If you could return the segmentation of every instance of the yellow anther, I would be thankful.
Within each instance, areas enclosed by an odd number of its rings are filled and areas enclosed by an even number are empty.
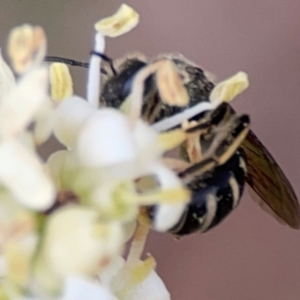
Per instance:
[[[139,263],[135,266],[130,269],[128,273],[129,273],[128,276],[125,281],[123,288],[117,293],[120,298],[125,298],[125,297],[130,291],[132,289],[138,285],[146,279],[155,268],[156,267],[156,263],[155,259],[151,256],[150,256],[144,261]]]
[[[73,93],[73,83],[71,75],[69,69],[67,65],[62,63],[52,63],[50,67],[50,73],[51,91],[51,95],[52,99],[58,102],[59,102],[66,98],[71,96]]]
[[[138,195],[137,198],[138,202],[142,205],[149,205],[157,203],[164,204],[173,204],[186,203],[190,201],[190,192],[187,188],[181,187],[177,188],[160,190],[162,191],[153,192],[145,195]]]
[[[156,263],[155,259],[151,256],[150,255],[147,259],[140,264],[138,265],[134,268],[133,269],[131,273],[130,280],[131,285],[134,286],[138,285],[140,282],[144,281],[155,268],[156,267]]]
[[[173,149],[177,147],[185,141],[187,137],[187,135],[184,130],[180,129],[176,129],[178,130],[174,130],[169,132],[160,133],[159,138],[160,143],[165,151],[168,151]]]
[[[11,31],[8,42],[8,55],[10,56],[14,70],[18,73],[22,73],[26,72],[29,68],[36,64],[41,63],[44,58],[46,51],[46,37],[43,29],[38,26],[34,27],[25,23],[23,26],[17,27]]]
[[[139,20],[139,16],[137,12],[132,8],[126,4],[122,4],[121,6],[115,14],[109,17],[103,19],[99,21],[95,24],[95,29],[101,33],[105,36],[112,37],[116,37],[124,34],[130,31],[138,24]]]
[[[249,84],[248,77],[246,73],[242,72],[238,72],[238,73],[228,79],[217,84],[212,91],[210,95],[210,101],[213,102],[229,102],[246,89],[248,88]]]

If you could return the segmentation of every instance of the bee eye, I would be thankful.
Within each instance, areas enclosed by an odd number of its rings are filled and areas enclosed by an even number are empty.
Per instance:
[[[122,91],[122,98],[124,98],[125,99],[129,94],[131,90],[134,78],[136,77],[134,76],[132,76],[124,83]]]
[[[203,70],[198,67],[191,66],[187,66],[186,68],[186,72],[187,72],[191,75],[199,76],[200,77],[204,76],[204,74]]]
[[[122,95],[126,98],[130,92],[131,90],[132,84],[136,74],[146,65],[144,62],[137,60],[133,59],[135,60],[127,60],[124,65],[124,66],[121,67],[121,71],[122,70],[118,76],[121,82],[124,82],[122,88]]]
[[[124,83],[122,91],[122,99],[124,99],[128,96],[131,91],[134,79],[136,74],[135,75],[131,77]],[[150,76],[146,79],[144,86],[144,96],[148,94],[151,90],[153,85],[153,78],[154,77]]]

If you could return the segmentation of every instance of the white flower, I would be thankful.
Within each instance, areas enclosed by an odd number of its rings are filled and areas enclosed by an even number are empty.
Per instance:
[[[32,258],[36,248],[38,240],[38,236],[36,233],[36,221],[33,213],[20,206],[9,193],[2,191],[0,193],[0,242],[1,256],[0,254],[1,263],[0,274],[1,278],[5,278],[20,288],[24,288],[27,286]]]
[[[57,274],[62,277],[70,275],[84,275],[91,276],[97,274],[109,261],[113,256],[120,253],[123,245],[123,231],[120,222],[103,222],[98,219],[98,215],[96,211],[90,208],[81,207],[76,205],[70,205],[55,212],[50,216],[47,224],[43,246],[42,255],[47,265]]]
[[[99,108],[99,72],[101,57],[92,56],[90,64],[87,100],[74,96],[64,99],[58,106],[54,112],[54,134],[70,151],[77,162],[77,169],[73,167],[73,172],[69,172],[69,179],[76,183],[70,185],[81,195],[84,195],[88,202],[96,206],[102,215],[121,219],[127,222],[137,215],[139,205],[148,205],[160,203],[162,194],[157,194],[145,202],[140,202],[140,198],[135,196],[135,192],[130,190],[130,184],[126,190],[118,191],[121,181],[129,183],[142,176],[152,175],[157,177],[162,190],[184,189],[183,185],[175,173],[162,163],[161,159],[165,150],[165,144],[174,147],[184,141],[185,135],[178,131],[179,138],[176,144],[161,142],[160,135],[146,123],[140,120],[144,81],[151,74],[162,68],[161,76],[164,83],[162,87],[165,101],[172,101],[172,93],[167,89],[177,89],[183,94],[178,75],[174,75],[175,70],[171,61],[161,61],[153,64],[139,72],[134,81],[132,92],[126,101],[129,109],[127,114],[112,108]],[[169,229],[175,225],[189,200],[189,194],[186,190],[177,197],[177,204],[173,205],[172,201],[158,209],[158,213],[154,223],[154,228],[163,231]],[[60,171],[66,172],[65,162],[62,158],[49,160],[50,169],[54,171],[56,178],[67,178]],[[104,40],[98,32],[96,36],[95,51],[104,50]],[[73,179],[75,173],[78,172],[77,179]],[[66,88],[59,88],[55,90],[69,90]],[[52,76],[59,78],[64,76]],[[93,178],[87,174],[93,174]],[[169,218],[165,218],[167,214]]]
[[[77,142],[76,149],[79,158],[83,165],[90,167],[105,167],[130,161],[131,163],[137,157],[138,151],[128,120],[121,112],[111,108],[104,108],[93,113],[91,117],[85,122],[80,131]]]
[[[2,100],[0,104],[0,134],[2,139],[16,136],[21,132],[25,130],[27,126],[31,121],[47,99],[48,77],[48,72],[46,66],[34,70],[22,77],[15,88],[10,91]]]
[[[0,184],[4,185],[21,204],[33,209],[42,210],[49,208],[53,203],[55,195],[54,185],[45,172],[43,165],[38,156],[32,149],[28,149],[24,143],[22,143],[22,139],[27,131],[27,127],[34,119],[47,100],[48,79],[47,68],[41,65],[34,68],[24,74],[15,85],[12,73],[0,56],[0,74],[3,74],[2,80],[4,89],[1,90],[0,103]],[[16,33],[24,28],[15,29]]]
[[[1,48],[0,51],[0,103],[5,96],[12,90],[15,85],[15,79],[13,73],[9,67],[3,59],[1,51]]]
[[[82,127],[84,123],[92,114],[95,110],[85,100],[77,96],[73,96],[73,97],[65,99],[62,102],[55,110],[53,116],[53,127],[54,133],[57,139],[64,145],[69,149],[74,149],[77,141],[78,133]]]
[[[127,270],[126,261],[121,257],[117,257],[112,263],[100,276],[100,283],[115,295],[118,295],[119,300],[170,300],[170,295],[163,282],[151,266],[148,266],[146,262],[138,261],[137,263],[131,270]]]
[[[163,157],[164,153],[177,147],[188,139],[192,149],[199,137],[192,139],[184,128],[162,132],[207,109],[214,109],[221,101],[229,101],[247,87],[247,77],[241,73],[216,87],[209,102],[203,103],[151,126],[141,119],[145,80],[152,74],[156,75],[157,87],[162,102],[168,105],[185,106],[189,103],[188,94],[173,62],[167,59],[155,61],[142,68],[135,76],[130,91],[120,110],[99,107],[101,54],[105,49],[105,36],[116,37],[132,29],[138,22],[140,16],[132,9],[124,4],[115,15],[96,23],[95,48],[90,60],[86,100],[73,94],[73,84],[69,70],[65,64],[52,64],[49,69],[43,62],[46,50],[46,39],[43,29],[26,24],[13,30],[9,40],[9,54],[15,71],[21,78],[16,82],[12,72],[0,55],[0,276],[3,280],[0,289],[0,297],[22,300],[79,300],[83,299],[122,300],[170,300],[170,294],[162,281],[155,271],[156,263],[152,256],[141,259],[150,227],[160,231],[168,231],[179,221],[190,199],[190,192],[177,175],[176,169],[189,164],[179,160],[174,164]],[[67,148],[51,154],[45,166],[36,152],[36,147],[48,139],[53,130],[55,137]],[[131,245],[126,260],[121,257],[126,243],[131,239]],[[148,206],[156,206],[152,221],[145,212]],[[47,94],[50,86],[51,97]]]
[[[171,299],[170,295],[163,282],[154,270],[147,270],[146,276],[140,280],[137,280],[134,285],[129,280],[133,278],[131,273],[137,271],[137,267],[132,271],[126,271],[126,261],[121,257],[116,257],[113,261],[101,274],[99,278],[101,280],[88,280],[81,277],[67,277],[65,281],[64,288],[62,294],[62,300],[82,300],[86,299],[105,300],[169,300]],[[123,288],[122,283],[128,284],[128,290]],[[139,261],[140,265],[142,265],[143,261]],[[122,287],[123,291],[118,290]],[[141,267],[139,271],[143,271]]]
[[[97,281],[93,281],[84,279],[79,277],[68,277],[65,283],[65,287],[63,292],[63,296],[61,300],[82,300],[86,299],[93,300],[119,300],[113,295]]]
[[[12,139],[5,142],[0,143],[0,183],[6,187],[15,197],[15,199],[25,206],[32,209],[39,210],[46,210],[53,204],[55,193],[54,185],[48,176],[47,176],[39,158],[24,146],[16,139]]]

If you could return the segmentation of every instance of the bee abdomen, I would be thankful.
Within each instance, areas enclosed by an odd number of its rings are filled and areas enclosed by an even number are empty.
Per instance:
[[[173,233],[179,236],[196,232],[205,232],[220,223],[238,204],[242,195],[244,187],[246,174],[246,167],[244,155],[240,148],[225,164],[217,167],[213,170],[204,174],[200,177],[194,179],[188,186],[192,193],[192,199],[180,221],[178,223],[171,231]]]

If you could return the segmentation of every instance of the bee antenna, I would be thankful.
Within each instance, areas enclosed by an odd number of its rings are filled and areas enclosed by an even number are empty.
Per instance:
[[[89,63],[85,62],[81,62],[71,59],[59,57],[53,56],[46,56],[45,59],[45,61],[50,62],[57,62],[64,63],[68,65],[81,67],[86,68],[90,67],[89,66]],[[107,75],[107,71],[106,70],[101,68],[101,73]]]
[[[95,55],[100,57],[107,62],[108,62],[109,65],[114,75],[117,75],[117,73],[114,67],[113,63],[113,59],[102,53],[95,51],[91,51],[90,55],[91,53],[91,55]]]

